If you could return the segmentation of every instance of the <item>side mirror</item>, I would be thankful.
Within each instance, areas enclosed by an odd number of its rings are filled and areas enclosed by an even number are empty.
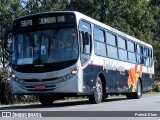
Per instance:
[[[9,31],[5,33],[4,45],[4,49],[9,53],[12,54],[13,53],[12,48],[12,31],[10,29]]]

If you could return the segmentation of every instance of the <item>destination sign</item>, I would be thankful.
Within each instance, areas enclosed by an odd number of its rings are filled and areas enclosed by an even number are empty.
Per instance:
[[[64,14],[60,13],[62,14],[58,13],[60,14],[56,13],[43,13],[45,14],[40,14],[29,16],[24,17],[16,20],[13,22],[13,29],[16,30],[22,29],[30,27],[31,28],[37,26],[41,26],[50,25],[54,24],[55,25],[72,24],[75,24],[76,23],[75,16],[73,13],[62,13]]]

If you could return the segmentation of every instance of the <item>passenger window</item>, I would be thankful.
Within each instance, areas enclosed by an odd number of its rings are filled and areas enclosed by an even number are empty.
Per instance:
[[[150,62],[149,64],[150,60],[149,62],[149,57],[145,57],[145,65],[148,66],[149,66]]]
[[[143,51],[144,53],[145,65],[148,66],[149,66],[150,62],[149,61],[149,49],[145,47],[144,47]]]
[[[125,61],[129,60],[128,59],[127,56],[127,51],[122,49],[117,50],[119,51],[119,59]]]
[[[135,44],[133,42],[129,41],[127,41],[127,43],[128,51],[133,52],[135,52]]]
[[[118,46],[119,48],[126,49],[126,41],[120,37],[118,37]]]
[[[95,40],[99,41],[104,42],[104,38],[105,40],[104,35],[104,31],[103,31],[96,27],[94,27],[94,33],[93,31],[94,35],[94,40]]]
[[[146,52],[146,56],[149,57],[149,49],[147,47]]]
[[[95,52],[97,55],[106,56],[106,45],[105,44],[100,42],[94,41]]]
[[[144,54],[142,55],[147,56],[147,50],[144,46],[143,53]]]
[[[95,53],[98,55],[102,56],[106,56],[106,43],[104,42],[105,40],[105,32],[102,30],[96,27],[94,27],[94,32],[93,30],[94,36],[94,43]]]
[[[141,64],[141,56],[139,55],[137,55],[137,63]]]
[[[117,46],[116,41],[116,36],[108,32],[106,32],[107,42],[107,44],[115,46]]]
[[[128,57],[130,62],[135,63],[136,63],[136,58],[135,53],[129,52],[128,53]]]
[[[152,50],[150,50],[150,58],[152,58]]]
[[[114,46],[107,45],[107,49],[108,55],[110,58],[118,59],[117,47],[112,47]]]
[[[137,54],[141,54],[141,50],[139,45],[137,43],[136,52]]]
[[[154,65],[153,64],[153,59],[150,59],[150,66]]]
[[[118,40],[117,44],[118,42],[118,49],[119,55],[119,59],[123,61],[127,61],[128,59],[128,57],[126,47],[126,40],[122,39],[124,38],[118,37],[117,41]]]
[[[150,49],[149,51],[150,63],[149,63],[151,67],[153,64],[153,59],[152,50]]]

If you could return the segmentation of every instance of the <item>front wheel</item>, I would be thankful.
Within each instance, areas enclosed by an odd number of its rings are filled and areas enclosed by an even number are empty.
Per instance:
[[[39,96],[39,100],[42,105],[47,106],[52,105],[54,100],[52,96]]]
[[[100,78],[101,77],[97,77],[96,84],[96,88],[94,93],[92,94],[94,95],[89,96],[89,102],[93,104],[97,104],[101,102],[103,97],[103,89],[102,82]]]

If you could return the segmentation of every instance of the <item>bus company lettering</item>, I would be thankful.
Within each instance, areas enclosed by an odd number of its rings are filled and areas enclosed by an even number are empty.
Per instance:
[[[117,71],[115,70],[120,71],[125,71],[125,67],[121,66],[118,66],[110,64],[107,64],[103,67],[108,70],[112,70]]]

